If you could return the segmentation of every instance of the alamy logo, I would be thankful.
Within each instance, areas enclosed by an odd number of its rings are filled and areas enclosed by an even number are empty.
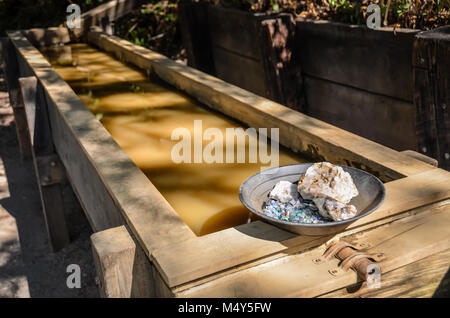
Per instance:
[[[367,8],[366,13],[371,15],[367,16],[366,24],[368,28],[373,29],[380,28],[381,24],[381,10],[378,4],[370,4]]]
[[[370,288],[381,288],[381,270],[379,265],[377,264],[372,264],[368,265],[366,270],[367,274],[367,280],[366,278],[367,287]]]
[[[79,5],[75,4],[71,4],[67,7],[66,11],[67,13],[71,13],[71,14],[67,16],[67,20],[66,21],[67,27],[71,29],[76,28],[80,28],[81,26],[80,15],[81,17],[81,9]]]
[[[81,270],[79,265],[77,264],[69,264],[66,269],[66,273],[70,273],[67,278],[66,283],[67,287],[71,289],[76,288],[81,288]]]
[[[260,167],[262,172],[268,168],[278,167],[279,163],[279,128],[270,128],[270,155],[268,151],[268,128],[259,128],[258,131],[254,128],[225,128],[225,137],[222,129],[210,127],[203,131],[202,120],[194,120],[193,138],[189,129],[180,127],[173,130],[171,136],[172,140],[178,141],[173,147],[171,153],[172,161],[177,164],[184,163],[247,163],[260,163],[265,166]],[[203,147],[204,141],[209,142]],[[248,150],[246,146],[248,143]]]

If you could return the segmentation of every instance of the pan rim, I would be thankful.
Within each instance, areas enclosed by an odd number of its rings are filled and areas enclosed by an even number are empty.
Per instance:
[[[257,211],[246,202],[243,197],[243,190],[249,181],[262,173],[263,172],[259,172],[254,174],[243,181],[239,189],[239,198],[242,204],[250,211],[260,217],[273,223],[279,223],[283,225],[291,226],[296,227],[313,227],[323,228],[336,226],[353,223],[353,222],[370,214],[379,208],[380,205],[384,202],[386,195],[386,190],[384,185],[381,180],[372,174],[360,169],[343,165],[335,164],[335,165],[343,168],[361,172],[369,177],[374,179],[380,186],[381,192],[381,197],[377,203],[370,209],[362,214],[356,216],[347,220],[335,221],[324,223],[297,223],[280,220],[267,216],[261,212]],[[268,171],[279,169],[284,167],[301,166],[310,166],[314,164],[314,162],[310,163],[294,164],[285,165],[272,168],[264,170],[265,173],[270,172]]]

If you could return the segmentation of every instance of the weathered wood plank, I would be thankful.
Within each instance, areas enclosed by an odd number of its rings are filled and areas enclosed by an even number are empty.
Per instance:
[[[36,77],[29,77],[25,78],[19,78],[19,81],[23,98],[27,121],[30,140],[32,147],[34,147],[34,143],[36,115],[37,81]]]
[[[415,151],[409,150],[404,150],[406,151],[402,151],[402,153],[406,154],[424,162],[433,166],[438,167],[438,161],[435,159],[427,156]]]
[[[414,36],[421,31],[408,29],[398,29],[388,28],[370,29],[365,26],[351,25],[326,21],[311,21],[300,18],[296,20],[298,40],[302,46],[301,55],[302,66],[305,74],[356,88],[406,101],[412,102],[413,98],[412,68],[411,64]]]
[[[450,200],[445,200],[439,202],[410,210],[402,213],[391,215],[375,221],[359,225],[353,223],[353,227],[351,226],[341,233],[324,237],[318,237],[313,242],[312,246],[318,246],[323,243],[338,239],[346,236],[365,231],[408,217],[426,212],[432,209],[435,213],[439,212],[439,207],[450,204]],[[231,274],[243,270],[278,259],[291,254],[301,253],[305,251],[305,245],[295,245],[302,237],[295,237],[289,240],[293,242],[286,241],[286,245],[290,244],[292,246],[280,253],[275,254],[256,260],[239,265],[225,270],[176,287],[171,290],[175,293],[182,291]]]
[[[349,286],[320,296],[326,298],[351,298],[358,297],[371,298],[378,297],[387,298],[412,297],[410,298],[435,297],[448,297],[450,294],[450,278],[449,274],[450,254],[450,250],[442,252],[404,266],[382,275],[381,288],[368,288],[366,282],[359,282],[353,286]]]
[[[210,37],[213,47],[219,47],[251,59],[258,60],[262,60],[261,50],[260,52],[259,44],[255,38],[255,36],[258,32],[258,23],[260,18],[266,15],[262,13],[255,13],[212,5],[208,5],[207,8],[208,17],[209,25],[208,23]]]
[[[261,62],[244,56],[238,55],[230,51],[217,47],[213,47],[212,50],[214,57],[215,75],[226,82],[243,88],[244,89],[261,96],[266,96],[271,93],[267,89],[264,70],[261,64]],[[247,72],[238,72],[237,69],[245,69]]]
[[[19,68],[17,59],[12,45],[8,38],[2,39],[2,53],[4,61],[4,71],[7,88],[9,96],[10,104],[13,110],[17,137],[22,160],[32,158],[32,146],[30,142],[28,128],[24,106],[23,99],[18,80],[19,76]]]
[[[295,22],[293,16],[289,14],[281,14],[271,19],[263,20],[260,24],[259,40],[263,57],[262,61],[264,66],[266,78],[266,86],[269,94],[264,95],[271,99],[298,111],[305,112],[305,93],[303,89],[303,84],[302,69],[300,64],[299,53],[301,46],[296,43],[295,26]]]
[[[135,243],[125,226],[118,227],[95,233],[91,237],[92,249],[98,277],[99,290],[102,297],[113,298],[124,298],[155,297],[155,290],[152,267],[147,257],[141,247]]]
[[[213,234],[178,243],[155,251],[153,255],[153,261],[170,287],[182,284],[194,279],[210,275],[236,265],[240,265],[265,256],[269,256],[278,253],[284,253],[291,249],[299,251],[319,245],[332,237],[314,237],[291,235],[281,230],[275,231],[273,226],[260,222],[253,222],[253,232],[249,225],[229,229]],[[450,197],[450,174],[440,168],[425,173],[391,182],[386,184],[386,198],[382,205],[373,213],[352,223],[347,230],[352,230],[367,224],[381,220],[405,211]],[[211,258],[217,262],[211,263]]]
[[[54,151],[51,135],[46,102],[43,93],[43,88],[37,82],[35,77],[19,78],[20,87],[24,105],[26,111],[28,125],[33,128],[29,132],[28,137],[32,145],[31,149],[35,172],[37,180],[45,222],[50,243],[54,251],[58,251],[66,246],[70,243],[70,237],[65,218],[64,200],[62,194],[61,182],[65,179],[64,171]],[[39,136],[45,136],[45,138],[35,138],[35,133]],[[36,126],[36,118],[40,120]],[[38,113],[36,117],[36,110]]]
[[[317,78],[305,75],[305,90],[308,101],[308,109],[307,114],[328,123],[396,150],[417,150],[415,119],[415,109],[412,103],[377,94]]]
[[[292,150],[314,158],[365,169],[378,176],[385,181],[393,180],[405,176],[412,175],[435,168],[420,161],[381,145],[300,113],[239,88],[194,69],[171,60],[162,55],[113,36],[107,36],[100,33],[88,32],[88,38],[90,42],[115,55],[122,60],[155,73],[164,80],[201,101],[208,106],[239,120],[252,127],[279,128],[280,138],[280,143]]]
[[[304,253],[291,255],[254,267],[239,271],[234,273],[186,290],[179,290],[175,295],[179,297],[313,297],[341,288],[352,285],[357,281],[357,275],[354,271],[342,272],[337,276],[332,276],[328,271],[338,266],[338,260],[334,259],[318,264],[313,263],[314,259],[321,256],[326,247],[322,246]],[[408,217],[384,226],[378,227],[363,233],[351,235],[345,239],[354,242],[369,242],[373,247],[366,251],[370,253],[385,253],[386,259],[379,263],[383,274],[387,273],[413,262],[448,249],[450,241],[450,206],[447,204],[418,215]],[[431,231],[435,235],[428,235]]]
[[[184,47],[185,47],[189,67],[190,66],[196,68],[206,73],[213,75],[215,74],[214,61],[211,49],[211,42],[208,24],[207,3],[179,3],[178,13],[181,28],[180,29]]]
[[[416,107],[416,122],[420,151],[439,160],[439,167],[450,170],[450,117],[449,113],[450,97],[449,89],[450,85],[450,26],[446,26],[431,31],[423,32],[417,35],[414,44],[413,58],[414,68],[414,103]]]

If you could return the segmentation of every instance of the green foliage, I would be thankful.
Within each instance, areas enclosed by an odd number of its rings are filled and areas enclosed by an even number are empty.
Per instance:
[[[449,24],[450,20],[450,0],[394,0],[390,1],[386,0],[364,0],[360,1],[342,0],[327,0],[329,4],[328,18],[332,20],[347,23],[364,24],[366,17],[366,9],[369,4],[375,3],[380,5],[382,15],[382,19],[385,25],[407,28],[429,29],[440,26]]]
[[[69,4],[75,3],[80,5],[82,12],[84,12],[109,0],[25,0],[0,0],[0,36],[5,36],[5,30],[26,29],[37,27],[43,27],[56,26],[64,22],[67,16],[66,9]]]
[[[115,31],[117,35],[126,39],[136,44],[152,49],[175,59],[183,57],[181,42],[181,36],[178,24],[178,0],[155,0],[143,5],[132,13],[127,15],[115,22]]]

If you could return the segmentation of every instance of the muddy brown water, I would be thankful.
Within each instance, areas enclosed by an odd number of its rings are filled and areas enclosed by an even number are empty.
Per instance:
[[[172,148],[180,141],[171,139],[173,131],[177,128],[186,128],[194,140],[194,120],[201,120],[203,132],[209,128],[218,128],[225,137],[227,128],[247,128],[238,122],[210,109],[188,96],[158,80],[149,78],[142,72],[117,60],[108,54],[86,44],[72,44],[42,50],[59,74],[74,90],[86,106],[94,113],[118,144],[146,175],[196,235],[203,235],[248,222],[250,213],[240,202],[238,192],[240,185],[245,179],[258,172],[269,164],[263,164],[258,156],[258,163],[248,163],[249,141],[236,140],[235,154],[239,146],[246,146],[246,163],[204,163],[175,163],[172,159]],[[307,162],[304,159],[281,147],[279,153],[279,165]],[[203,141],[201,146],[205,147],[211,141]],[[223,146],[224,157],[227,151],[224,141]]]

